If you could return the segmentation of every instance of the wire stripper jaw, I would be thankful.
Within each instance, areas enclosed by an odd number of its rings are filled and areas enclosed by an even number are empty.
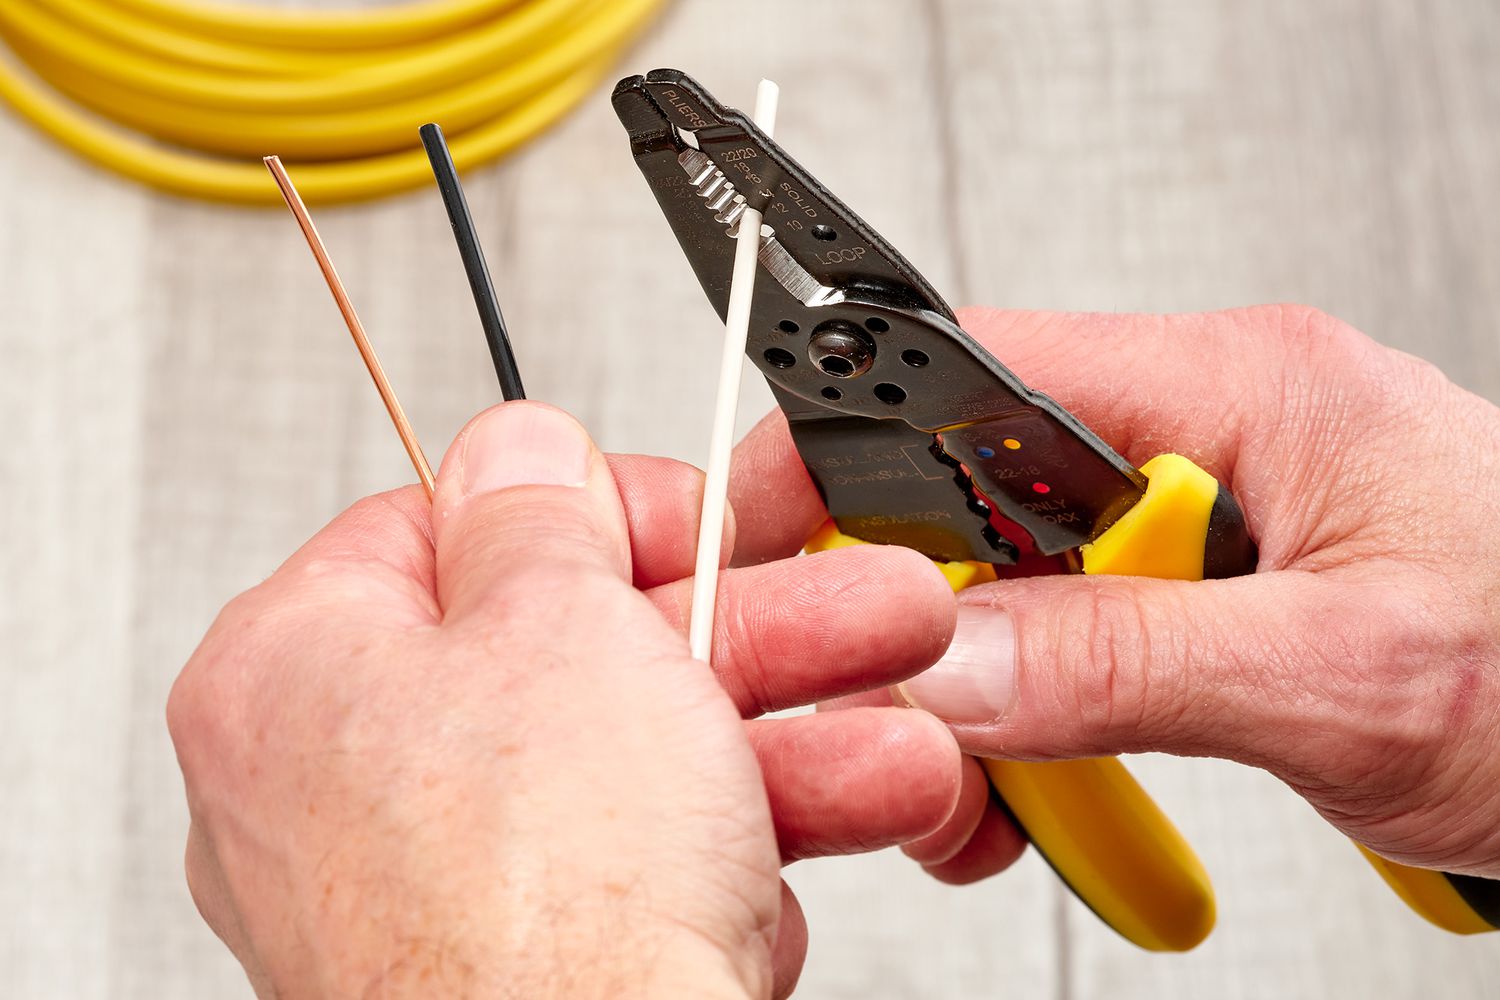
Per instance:
[[[763,213],[761,264],[773,279],[756,282],[747,353],[771,385],[805,464],[842,532],[865,541],[905,545],[938,560],[1012,564],[1026,557],[1062,555],[1094,539],[1135,504],[1146,490],[1143,476],[1050,398],[1032,391],[960,328],[950,307],[903,256],[738,111],[724,107],[691,78],[672,69],[623,79],[612,94],[615,110],[630,137],[633,155],[713,306],[723,316],[727,308],[736,227],[747,205]]]

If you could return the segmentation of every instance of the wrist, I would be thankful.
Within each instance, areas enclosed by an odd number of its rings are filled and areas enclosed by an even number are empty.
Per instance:
[[[660,997],[690,996],[703,1000],[751,1000],[767,991],[748,987],[729,958],[697,940],[645,947],[616,939],[593,950],[560,951],[545,945],[522,955],[485,952],[479,942],[462,943],[435,937],[418,941],[392,942],[384,955],[371,955],[342,970],[325,970],[323,975],[287,977],[286,985],[270,993],[280,999],[301,996],[379,996],[391,999],[437,996],[524,996],[547,1000],[649,1000]],[[611,937],[608,931],[593,936],[598,940]],[[323,984],[309,993],[310,981]]]
[[[634,913],[623,899],[603,908],[599,899],[576,899],[570,906],[559,906],[555,897],[539,905],[478,906],[481,894],[449,887],[448,891],[396,899],[384,893],[346,906],[319,906],[307,910],[282,939],[283,946],[255,949],[268,975],[263,994],[283,1000],[305,997],[364,996],[403,997],[516,995],[557,1000],[624,1000],[682,995],[711,1000],[747,1000],[770,992],[769,946],[756,937],[734,950],[691,924]]]

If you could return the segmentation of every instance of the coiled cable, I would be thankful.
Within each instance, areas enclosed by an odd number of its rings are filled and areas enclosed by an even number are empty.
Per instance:
[[[203,199],[275,205],[280,195],[266,182],[260,156],[277,152],[293,162],[298,185],[309,202],[327,203],[376,197],[428,182],[428,162],[411,138],[417,125],[438,120],[450,135],[454,159],[463,169],[499,157],[548,127],[589,93],[664,0],[435,0],[367,11],[281,11],[174,0],[0,0],[0,34],[29,71],[0,58],[0,97],[46,133],[91,160],[156,188]]]

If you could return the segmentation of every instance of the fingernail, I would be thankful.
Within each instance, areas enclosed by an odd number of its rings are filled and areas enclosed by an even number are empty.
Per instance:
[[[593,447],[585,430],[567,414],[549,407],[522,404],[501,406],[487,414],[470,430],[464,445],[461,479],[465,493],[471,495],[524,485],[560,485],[577,487],[585,485],[588,479]]]
[[[1015,689],[1015,632],[1011,616],[1003,611],[987,607],[959,606],[956,632],[947,652],[930,669],[898,686],[900,693],[910,703],[946,721],[958,723],[986,722],[1000,718],[1009,707]]]

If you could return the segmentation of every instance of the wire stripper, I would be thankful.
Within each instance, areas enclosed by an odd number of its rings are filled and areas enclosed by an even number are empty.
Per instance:
[[[1136,469],[1057,403],[1024,385],[962,329],[941,296],[897,251],[739,112],[726,107],[681,71],[658,70],[619,82],[611,101],[631,140],[632,153],[712,304],[725,315],[737,224],[748,206],[764,214],[759,262],[767,273],[756,283],[747,353],[769,382],[804,463],[825,501],[832,520],[809,543],[810,550],[870,542],[911,547],[937,561],[956,590],[1005,575],[1069,572],[1125,574],[1192,580],[1253,573],[1258,557],[1241,509],[1228,490],[1187,458],[1167,453]],[[1212,884],[1190,846],[1119,761],[1113,758],[1035,763],[983,760],[995,792],[1036,848],[1083,903],[1128,940],[1149,950],[1180,951],[1195,947],[1212,930],[1215,912]],[[1411,908],[1447,931],[1470,933],[1500,928],[1500,883],[1402,866],[1365,854]]]

